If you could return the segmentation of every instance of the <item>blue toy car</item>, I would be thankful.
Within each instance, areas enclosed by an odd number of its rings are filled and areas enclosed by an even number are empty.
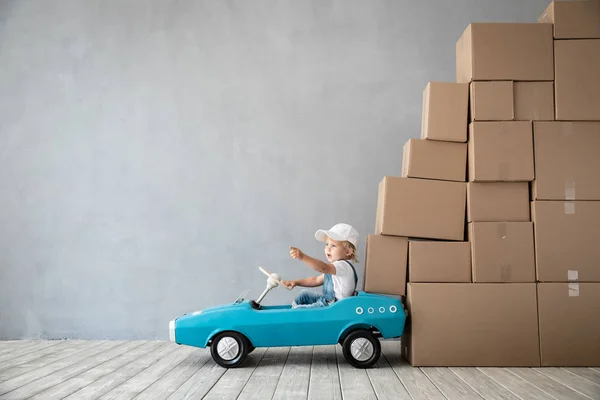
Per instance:
[[[348,363],[357,368],[368,368],[377,362],[381,353],[381,347],[378,338],[397,338],[403,334],[406,316],[404,308],[399,300],[388,296],[359,292],[354,296],[340,300],[326,307],[292,309],[291,305],[261,306],[260,302],[271,289],[280,285],[290,290],[287,286],[282,284],[278,275],[259,267],[260,270],[268,276],[266,288],[258,300],[245,301],[242,294],[233,304],[219,306],[183,315],[169,322],[170,340],[178,344],[203,348],[210,346],[212,356],[215,362],[226,368],[233,368],[242,364],[248,354],[258,347],[301,346],[342,344],[343,354]]]

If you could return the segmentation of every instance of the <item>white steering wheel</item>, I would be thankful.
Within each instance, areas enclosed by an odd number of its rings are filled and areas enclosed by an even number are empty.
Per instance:
[[[274,281],[279,285],[287,289],[288,290],[293,290],[293,289],[287,286],[282,283],[278,274],[273,273],[273,274],[264,269],[263,267],[259,266],[260,271],[261,271],[268,277]]]

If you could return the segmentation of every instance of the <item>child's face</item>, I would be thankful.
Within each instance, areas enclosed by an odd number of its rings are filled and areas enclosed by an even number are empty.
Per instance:
[[[336,241],[328,237],[326,241],[325,250],[325,254],[328,261],[331,262],[341,260],[346,258],[351,255],[351,250],[344,246],[343,242]]]

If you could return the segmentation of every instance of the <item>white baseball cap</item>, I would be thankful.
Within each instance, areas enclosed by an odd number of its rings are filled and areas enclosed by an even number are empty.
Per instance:
[[[347,241],[351,243],[356,247],[357,247],[359,236],[358,232],[350,225],[344,223],[340,223],[335,225],[329,230],[318,230],[315,234],[315,238],[319,241],[325,242],[328,236],[329,237],[334,240],[339,241]]]

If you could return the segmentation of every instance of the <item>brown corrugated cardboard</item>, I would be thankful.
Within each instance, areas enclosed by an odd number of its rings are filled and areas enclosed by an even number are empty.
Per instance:
[[[483,182],[488,181],[532,181],[534,177],[534,168],[532,123],[523,121],[508,121],[504,122],[472,122],[469,126],[468,160],[469,181]]]
[[[408,283],[407,296],[407,306],[409,313],[406,331],[402,339],[403,354],[413,366],[513,366],[532,367],[540,365],[539,348],[539,335],[537,317],[536,285],[532,283],[498,284]]]
[[[538,120],[543,121],[554,121],[554,82],[514,82],[514,112],[515,120],[522,121]]]
[[[420,241],[409,241],[409,280],[412,282],[471,282],[471,251],[469,242]]]
[[[532,217],[534,225],[537,279],[540,282],[564,282],[569,281],[592,282],[600,282],[600,223],[600,201],[533,201],[532,206]]]
[[[513,81],[491,81],[485,82],[479,81],[470,83],[470,109],[472,121],[493,121],[514,120],[514,104]]]
[[[550,121],[554,120],[554,87],[553,82],[524,82],[502,81],[477,81],[470,84],[470,103],[471,121],[508,121],[513,120],[522,121],[545,120]]]
[[[600,38],[600,1],[594,1],[586,0],[584,1],[553,1],[542,14],[538,19],[538,22],[545,23],[552,23],[554,28],[554,39],[575,39]]]
[[[365,282],[364,291],[372,293],[379,293],[403,296],[405,295],[407,266],[408,239],[403,237],[399,237],[376,235],[368,235],[366,240],[365,261]]]
[[[600,122],[534,122],[534,145],[536,178],[532,185],[532,199],[549,200],[600,200],[600,181],[597,174],[600,170],[600,157],[598,153],[600,146]]]
[[[409,177],[465,182],[466,177],[467,144],[418,139],[409,139],[404,145],[402,169],[402,177]]]
[[[425,139],[458,142],[466,142],[467,138],[468,100],[468,84],[463,84],[451,82],[429,82],[423,92],[423,102],[421,138]]]
[[[376,230],[377,234],[422,238],[454,240],[460,241],[464,240],[464,226],[466,207],[466,183],[396,177],[387,177],[383,179],[379,185]]]
[[[471,241],[473,282],[482,282],[495,283],[510,282],[514,283],[523,282],[535,282],[535,271],[533,226],[531,222],[475,222],[469,224],[469,241]]]
[[[600,70],[600,39],[591,39],[587,40],[555,40],[555,108],[556,120],[586,120],[591,121],[600,119]]]
[[[600,367],[600,283],[541,283],[537,285],[538,289],[539,324],[540,335],[541,363],[543,367]]]
[[[467,185],[467,222],[530,221],[529,186],[527,182],[469,182]]]
[[[554,77],[553,52],[553,33],[551,24],[529,23],[473,23],[468,26],[456,44],[456,68],[457,82],[506,80],[527,81],[552,81]]]

